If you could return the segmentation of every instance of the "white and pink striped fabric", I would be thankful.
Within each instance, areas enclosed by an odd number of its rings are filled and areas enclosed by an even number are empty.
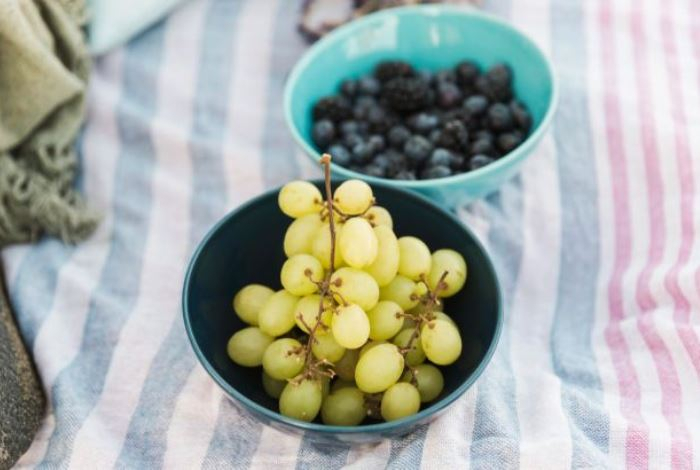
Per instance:
[[[75,248],[48,239],[33,247],[13,247],[2,252],[20,328],[34,356],[51,405],[43,427],[18,467],[71,468],[387,468],[700,468],[700,189],[700,1],[691,0],[490,0],[483,7],[528,32],[552,57],[561,83],[561,103],[552,129],[519,176],[487,199],[458,209],[459,216],[481,236],[494,260],[506,294],[506,327],[493,361],[481,379],[445,416],[405,438],[364,446],[320,447],[308,439],[284,435],[239,413],[195,362],[180,319],[179,298],[184,267],[193,248],[211,224],[230,209],[262,191],[293,179],[320,175],[296,150],[282,118],[281,97],[285,77],[306,47],[294,28],[301,2],[279,0],[192,0],[164,21],[96,64],[91,87],[88,121],[81,144],[83,163],[80,186],[107,217],[96,235]]]

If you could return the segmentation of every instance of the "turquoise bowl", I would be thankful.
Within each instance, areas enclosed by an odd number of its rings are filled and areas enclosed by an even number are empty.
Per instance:
[[[261,381],[261,368],[247,368],[236,365],[227,357],[226,344],[232,334],[245,326],[232,310],[231,301],[236,292],[246,284],[257,282],[280,290],[279,271],[285,258],[282,247],[285,230],[292,221],[279,210],[277,203],[277,190],[270,191],[250,201],[225,217],[208,232],[194,253],[185,278],[182,301],[185,327],[196,356],[212,378],[242,411],[267,424],[287,432],[304,433],[317,443],[339,442],[358,443],[375,441],[382,438],[403,435],[437,416],[466,391],[482,373],[494,352],[503,320],[501,293],[496,274],[487,254],[472,232],[453,216],[420,195],[385,185],[373,185],[374,193],[379,203],[393,214],[396,234],[419,236],[433,249],[449,247],[461,253],[468,263],[468,278],[463,290],[445,301],[445,311],[451,314],[463,336],[464,348],[459,361],[443,369],[445,387],[440,397],[416,415],[392,422],[375,422],[354,427],[324,425],[317,422],[307,423],[283,416],[277,412],[277,402],[265,394]],[[315,181],[316,185],[322,190],[321,181]]]
[[[415,190],[437,201],[452,206],[478,198],[496,190],[506,181],[516,174],[524,161],[533,151],[550,124],[557,103],[557,87],[552,65],[542,52],[527,36],[508,24],[494,17],[471,8],[446,5],[426,5],[390,9],[361,18],[335,30],[309,49],[293,70],[286,84],[284,98],[285,118],[294,138],[315,164],[320,156],[310,138],[312,124],[311,111],[313,105],[319,98],[336,92],[343,79],[358,77],[369,73],[379,61],[390,59],[402,59],[421,69],[434,70],[450,67],[465,59],[472,59],[484,68],[503,61],[513,68],[515,93],[533,115],[533,128],[528,138],[518,147],[497,161],[478,170],[444,178],[428,180],[404,181],[375,178],[333,164],[333,171],[343,178],[360,178],[372,183],[383,182],[387,185]]]

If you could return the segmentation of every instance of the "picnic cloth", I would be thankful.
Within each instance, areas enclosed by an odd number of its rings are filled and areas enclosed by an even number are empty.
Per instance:
[[[0,5],[0,88],[2,95],[0,102],[0,247],[6,244],[33,241],[45,233],[73,242],[84,238],[91,233],[97,222],[97,216],[90,211],[72,187],[77,161],[74,143],[83,120],[85,90],[90,64],[81,29],[84,18],[83,2],[79,0],[4,0]]]
[[[700,306],[698,222],[700,167],[700,3],[686,0],[487,0],[483,8],[511,21],[535,38],[553,59],[561,83],[561,102],[553,126],[520,175],[484,200],[458,208],[457,213],[484,240],[504,287],[506,319],[500,345],[484,375],[446,414],[407,437],[383,440],[375,445],[322,447],[305,438],[286,435],[245,416],[226,398],[197,363],[185,335],[179,308],[184,267],[197,242],[217,219],[252,196],[295,178],[318,177],[321,172],[299,153],[282,121],[282,82],[306,46],[294,28],[299,2],[276,0],[209,0],[188,2],[165,21],[118,50],[97,61],[89,92],[88,120],[80,150],[83,157],[81,187],[107,218],[88,241],[74,248],[52,240],[2,251],[10,289],[22,333],[33,353],[50,402],[50,410],[35,441],[20,461],[20,467],[71,468],[427,468],[697,468],[700,463]]]

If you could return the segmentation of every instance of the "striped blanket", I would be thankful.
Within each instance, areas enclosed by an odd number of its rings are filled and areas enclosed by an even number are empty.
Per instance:
[[[485,375],[447,414],[409,436],[364,446],[321,447],[305,438],[287,436],[239,413],[197,363],[184,334],[179,304],[184,267],[196,243],[220,216],[254,195],[292,179],[320,175],[297,151],[282,120],[281,97],[284,78],[306,47],[294,29],[300,2],[280,0],[194,0],[123,48],[98,60],[91,85],[87,126],[80,144],[83,164],[80,186],[107,217],[92,239],[74,248],[49,239],[35,246],[9,248],[2,253],[20,328],[33,354],[52,406],[35,442],[19,463],[21,467],[70,468],[392,468],[700,468],[700,241],[700,105],[700,2],[693,0],[505,0],[485,2],[484,8],[508,19],[533,36],[553,58],[562,84],[560,107],[553,128],[519,177],[485,200],[458,209],[459,216],[479,234],[493,256],[506,294],[507,317],[502,341]]]

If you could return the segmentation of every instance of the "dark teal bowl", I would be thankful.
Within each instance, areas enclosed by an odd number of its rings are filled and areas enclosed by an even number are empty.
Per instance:
[[[439,179],[408,181],[375,178],[332,164],[333,171],[342,178],[361,178],[373,184],[378,182],[419,192],[439,202],[454,205],[470,201],[494,191],[518,172],[524,161],[532,154],[551,122],[557,103],[557,86],[551,63],[533,41],[508,23],[472,8],[446,5],[424,5],[385,10],[353,21],[334,31],[314,45],[295,66],[286,84],[284,99],[285,117],[293,136],[309,158],[317,163],[319,155],[310,137],[312,124],[311,108],[319,98],[337,92],[339,85],[344,79],[357,77],[371,72],[378,62],[392,58],[405,60],[420,69],[434,70],[453,66],[465,59],[472,59],[485,68],[499,62],[509,63],[514,72],[514,87],[517,97],[526,104],[533,117],[533,127],[529,136],[521,145],[497,161],[478,170]]]
[[[391,422],[377,422],[356,427],[330,426],[314,422],[308,423],[285,417],[278,413],[276,401],[267,396],[261,384],[261,368],[247,368],[236,365],[227,357],[226,344],[231,334],[245,326],[232,310],[231,301],[236,292],[245,285],[254,282],[280,289],[279,272],[285,258],[283,251],[283,236],[291,220],[280,211],[277,204],[278,190],[272,190],[250,201],[229,214],[213,227],[201,242],[192,258],[185,279],[182,299],[185,328],[197,357],[212,378],[240,408],[250,413],[264,423],[286,431],[303,432],[319,441],[369,442],[385,437],[403,435],[435,417],[466,391],[482,373],[494,352],[502,324],[502,300],[497,276],[487,254],[472,232],[453,216],[420,195],[382,185],[373,185],[377,202],[392,213],[397,235],[414,235],[424,240],[431,249],[452,248],[464,255],[468,265],[468,277],[464,290],[446,301],[445,311],[451,314],[463,335],[464,347],[462,355],[456,363],[443,369],[446,386],[440,398],[414,416]],[[314,183],[322,190],[322,182]]]

